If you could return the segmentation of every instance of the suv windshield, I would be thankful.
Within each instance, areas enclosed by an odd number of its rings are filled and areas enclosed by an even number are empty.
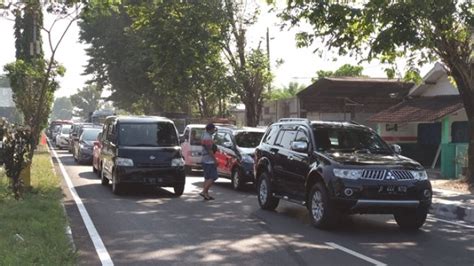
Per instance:
[[[339,152],[351,152],[370,153],[389,154],[393,154],[393,152],[383,140],[375,133],[369,130],[356,128],[340,127],[326,127],[316,126],[313,127],[316,144],[318,151]]]
[[[235,135],[235,138],[237,146],[244,148],[253,148],[257,147],[260,143],[261,140],[264,133],[265,132],[240,132]]]
[[[166,147],[175,146],[179,145],[178,140],[177,134],[174,126],[170,123],[166,122],[160,123],[124,123],[120,125],[119,140],[119,145],[130,146],[155,146]]]
[[[102,130],[103,129],[85,129],[82,134],[82,139],[85,141],[92,141],[96,140],[98,135]]]

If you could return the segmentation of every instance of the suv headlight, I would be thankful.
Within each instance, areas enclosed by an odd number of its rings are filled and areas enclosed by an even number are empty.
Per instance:
[[[116,165],[119,166],[126,166],[133,167],[134,165],[133,160],[128,158],[124,158],[118,157],[116,159]]]
[[[174,158],[176,159],[172,159],[171,164],[172,167],[181,167],[185,165],[185,161],[181,158]]]
[[[337,169],[336,167],[333,171],[334,175],[337,177],[349,179],[358,179],[362,177],[363,170],[349,169]]]
[[[425,171],[410,171],[410,172],[413,176],[415,180],[427,180],[428,178],[427,172]]]
[[[243,155],[242,156],[242,162],[245,163],[249,163],[253,164],[254,163],[254,159],[249,154],[245,154]]]

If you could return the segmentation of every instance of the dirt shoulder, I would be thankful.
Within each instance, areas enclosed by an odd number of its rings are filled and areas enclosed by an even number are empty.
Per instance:
[[[474,186],[470,187],[466,180],[464,179],[448,180],[444,180],[438,179],[440,180],[430,180],[433,187],[434,188],[449,190],[463,193],[467,193],[474,194]]]

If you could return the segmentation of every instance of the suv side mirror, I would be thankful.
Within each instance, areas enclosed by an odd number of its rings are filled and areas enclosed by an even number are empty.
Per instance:
[[[295,141],[291,143],[291,150],[298,152],[307,152],[308,150],[308,143],[304,141]]]
[[[233,146],[232,142],[225,142],[221,145],[224,146],[226,148],[232,149],[233,147]]]
[[[391,147],[394,152],[395,153],[399,155],[400,155],[402,151],[401,147],[397,144],[392,144]]]
[[[184,143],[185,142],[185,138],[184,135],[180,135],[179,138],[180,143]]]

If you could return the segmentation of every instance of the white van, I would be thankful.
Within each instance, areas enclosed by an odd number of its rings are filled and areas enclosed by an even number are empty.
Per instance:
[[[205,131],[205,124],[190,124],[185,127],[183,135],[181,137],[181,147],[183,155],[185,159],[185,168],[188,173],[194,168],[201,168],[201,164],[203,148],[201,145],[201,139],[202,135]]]

